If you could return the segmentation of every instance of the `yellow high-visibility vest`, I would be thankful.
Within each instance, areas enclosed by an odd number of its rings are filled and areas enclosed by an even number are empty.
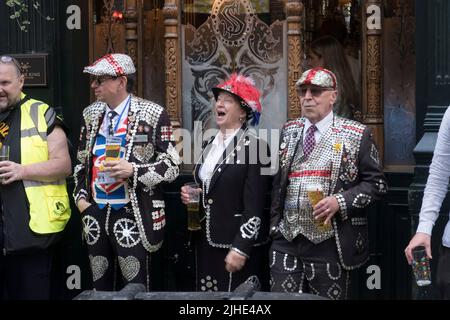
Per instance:
[[[65,178],[54,182],[43,182],[32,180],[23,180],[23,183],[30,207],[30,217],[29,226],[34,233],[42,234],[55,233],[63,230],[70,217],[71,213],[69,198],[67,191]],[[49,160],[47,137],[47,119],[45,119],[45,114],[49,106],[41,101],[30,99],[21,105],[21,165],[27,165]],[[26,96],[22,92],[22,99]]]

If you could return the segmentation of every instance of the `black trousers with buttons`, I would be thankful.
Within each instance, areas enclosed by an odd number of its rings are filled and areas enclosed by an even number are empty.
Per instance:
[[[334,238],[329,239],[317,244],[312,243],[308,239],[301,235],[297,236],[292,242],[287,241],[278,231],[272,243],[270,254],[271,286],[271,292],[304,293],[316,294],[334,300],[347,299],[350,282],[350,276],[349,272],[343,269],[339,261],[338,254]]]
[[[101,210],[95,203],[82,212],[83,232],[83,236],[87,244],[93,280],[93,287],[97,290],[107,291],[120,290],[122,285],[124,286],[129,283],[143,283],[149,291],[150,289],[150,255],[147,250],[143,247],[139,231],[129,204],[118,210],[110,209],[110,213],[108,217],[108,205]]]

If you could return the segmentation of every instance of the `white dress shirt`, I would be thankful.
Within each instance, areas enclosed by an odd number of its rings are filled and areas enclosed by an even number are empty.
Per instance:
[[[316,144],[320,141],[320,139],[327,131],[332,124],[334,115],[331,111],[325,118],[315,124],[315,125],[317,129],[314,133],[315,140]],[[306,118],[305,124],[303,138],[303,142],[305,141],[306,135],[307,130],[312,126],[312,123],[307,119]]]
[[[209,182],[212,176],[217,163],[218,163],[223,153],[231,142],[236,134],[240,130],[236,128],[236,130],[225,137],[225,140],[223,134],[220,130],[213,140],[211,148],[204,161],[200,169],[199,174],[200,179],[209,186]]]
[[[128,116],[129,105],[128,100],[130,99],[130,95],[128,95],[115,109],[111,109],[108,105],[105,111],[105,115],[103,119],[101,132],[99,132],[105,136],[109,136],[108,130],[109,122],[108,113],[109,111],[113,111],[117,113],[117,114],[113,120],[113,126],[114,128],[117,123],[118,120],[119,122],[119,117],[121,114],[121,118],[120,120],[123,121],[124,117]]]
[[[434,224],[438,217],[442,202],[446,195],[450,176],[450,106],[445,113],[440,127],[428,178],[424,193],[422,205],[419,218],[419,223],[417,231],[431,235]],[[450,247],[450,221],[448,221],[446,225],[442,239],[442,244],[447,247]]]

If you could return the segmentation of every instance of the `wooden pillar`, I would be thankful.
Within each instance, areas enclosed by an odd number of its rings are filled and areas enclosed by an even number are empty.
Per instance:
[[[363,66],[362,111],[362,121],[371,128],[378,146],[381,157],[383,158],[384,144],[384,119],[383,78],[383,65],[382,61],[383,53],[382,39],[383,25],[382,17],[383,9],[383,0],[366,0],[362,8],[362,14],[363,20],[362,24],[363,34],[363,55],[362,60]]]
[[[177,128],[181,127],[182,120],[181,115],[181,66],[180,53],[181,51],[179,37],[179,27],[178,23],[179,13],[179,0],[166,0],[163,10],[165,31],[165,52],[166,70],[165,74],[166,88],[166,108],[170,117],[173,127]]]
[[[301,74],[301,57],[303,53],[301,38],[301,14],[303,9],[303,5],[300,0],[289,0],[286,4],[288,43],[288,115],[288,119],[294,119],[300,116],[301,114],[300,102],[296,90],[295,85]]]
[[[143,88],[142,83],[143,83],[142,66],[142,41],[141,30],[139,20],[140,15],[139,13],[140,11],[138,7],[139,3],[135,0],[125,0],[125,16],[125,41],[126,53],[132,58],[137,70],[136,79],[136,84],[135,88],[137,95],[142,97]]]

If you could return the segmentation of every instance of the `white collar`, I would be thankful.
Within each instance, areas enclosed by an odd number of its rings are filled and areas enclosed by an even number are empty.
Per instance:
[[[114,109],[111,109],[108,104],[106,112],[113,111],[120,115],[124,113],[124,109],[129,105],[127,104],[129,97],[130,99],[130,95],[126,95],[128,96]]]
[[[333,121],[334,114],[332,110],[327,116],[315,124],[315,125],[317,129],[321,135],[324,135],[331,125]],[[312,124],[308,119],[306,119],[305,124],[304,132],[306,132]]]
[[[219,146],[219,141],[223,141],[226,148],[233,139],[234,137],[241,128],[237,128],[239,129],[235,129],[234,132],[230,133],[228,133],[232,130],[227,130],[227,135],[225,139],[226,140],[223,140],[224,136],[222,132],[222,131],[219,130],[213,142],[212,143],[217,146]]]

